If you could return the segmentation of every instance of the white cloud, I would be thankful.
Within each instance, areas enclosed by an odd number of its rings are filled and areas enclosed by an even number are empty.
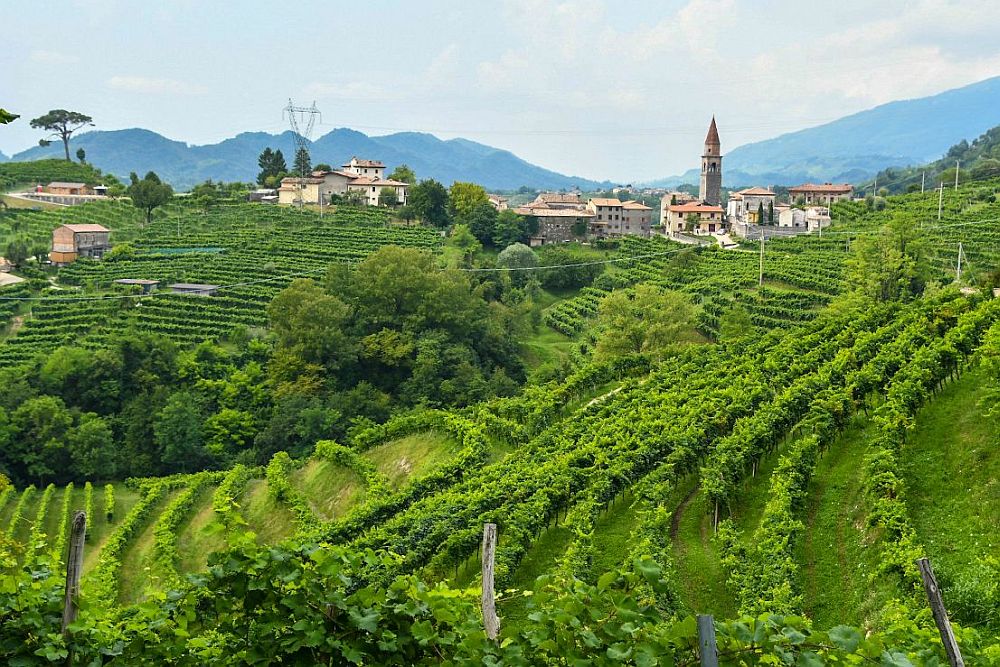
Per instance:
[[[62,65],[78,63],[80,59],[78,56],[51,50],[33,50],[30,54],[30,59],[34,62],[42,64],[55,65]]]
[[[124,76],[118,75],[108,79],[107,84],[111,88],[127,92],[158,95],[199,95],[208,92],[207,87],[201,85],[165,78],[158,78],[139,76]]]
[[[365,81],[350,81],[337,83],[327,82],[311,82],[304,87],[303,92],[307,97],[325,98],[358,102],[384,102],[399,98],[397,94],[378,85]]]

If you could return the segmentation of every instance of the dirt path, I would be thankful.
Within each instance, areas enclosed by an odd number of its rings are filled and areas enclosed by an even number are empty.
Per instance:
[[[681,546],[677,541],[681,520],[684,512],[700,488],[700,484],[696,484],[673,512],[671,520],[670,532],[669,535],[679,553],[682,551]]]

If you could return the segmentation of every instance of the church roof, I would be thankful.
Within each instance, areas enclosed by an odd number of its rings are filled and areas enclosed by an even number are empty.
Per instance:
[[[706,145],[719,145],[721,144],[714,115],[713,115],[712,119],[705,142]]]

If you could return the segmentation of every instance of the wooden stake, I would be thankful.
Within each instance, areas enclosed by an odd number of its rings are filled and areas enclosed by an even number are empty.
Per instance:
[[[916,562],[922,578],[924,588],[951,667],[964,667],[964,662],[948,618],[942,597],[931,564],[927,558],[920,558]]]
[[[69,553],[66,564],[66,582],[62,628],[63,635],[67,634],[67,627],[76,620],[78,608],[79,582],[82,572],[84,553],[84,543],[86,532],[86,514],[82,511],[76,511],[73,517],[70,538]]]
[[[710,615],[697,615],[697,628],[698,634],[700,663],[701,667],[718,667],[718,654],[713,617]]]
[[[496,613],[495,604],[494,577],[495,553],[497,538],[497,528],[495,523],[485,523],[484,528],[482,546],[482,609],[484,625],[486,634],[489,639],[495,641],[499,633],[499,620]]]

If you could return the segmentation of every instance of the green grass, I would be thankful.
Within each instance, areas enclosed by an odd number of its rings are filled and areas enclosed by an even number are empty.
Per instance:
[[[918,413],[915,428],[901,455],[906,501],[913,524],[942,584],[947,601],[949,583],[959,577],[970,574],[978,559],[988,555],[1000,555],[1000,430],[996,422],[985,417],[979,406],[979,388],[987,379],[982,371],[970,371],[944,389],[941,394]]]
[[[275,544],[288,537],[294,532],[295,518],[292,512],[282,503],[275,502],[268,494],[268,486],[266,480],[250,480],[245,492],[239,502],[241,506],[243,518],[248,522],[249,528],[255,532],[258,543],[265,544]]]
[[[404,437],[375,447],[365,452],[363,456],[371,460],[377,468],[388,480],[392,489],[399,489],[412,479],[418,478],[434,470],[454,455],[457,445],[447,434],[434,431],[430,431]]]
[[[290,481],[305,497],[313,513],[323,521],[330,521],[343,515],[350,508],[363,500],[366,492],[364,482],[355,472],[328,461],[312,459],[291,475]]]
[[[89,572],[98,562],[101,550],[109,537],[140,498],[141,494],[135,490],[127,488],[124,484],[115,484],[115,506],[112,522],[108,523],[103,504],[104,484],[94,484],[93,494],[94,516],[88,518],[88,533],[89,537],[84,550],[84,573]],[[83,509],[83,484],[79,488],[79,505],[74,505],[74,509]]]
[[[875,428],[863,415],[858,415],[819,460],[810,485],[803,518],[805,529],[795,551],[800,567],[801,579],[799,585],[804,597],[804,611],[821,627],[847,624],[875,627],[885,602],[900,595],[898,588],[887,577],[873,578],[872,574],[878,566],[878,552],[872,546],[877,536],[867,526],[867,513],[863,494],[862,461]]]
[[[535,582],[538,577],[551,572],[558,559],[564,554],[572,539],[573,531],[562,525],[557,525],[542,532],[538,539],[531,545],[511,579],[510,588],[518,591],[533,590]],[[515,631],[526,622],[527,606],[528,599],[519,593],[506,595],[498,604],[498,612],[501,616],[505,631],[510,630]],[[460,572],[458,584],[463,585],[470,585],[479,574],[479,564],[475,563]]]
[[[577,344],[575,340],[540,324],[535,331],[530,333],[522,340],[521,349],[521,358],[530,370],[549,363],[561,363],[569,359],[573,349]]]
[[[165,507],[178,495],[183,492],[182,488],[165,495],[149,515],[143,528],[136,537],[129,541],[121,556],[121,566],[119,582],[119,602],[125,604],[133,603],[142,599],[147,591],[159,584],[157,576],[152,567],[152,556],[154,540],[154,530],[157,519]]]
[[[636,517],[636,509],[632,493],[626,493],[609,506],[608,511],[600,516],[596,522],[593,538],[594,553],[593,558],[593,572],[601,573],[617,569],[621,566],[630,547],[629,542]]]
[[[184,573],[202,572],[206,569],[209,555],[224,549],[227,545],[222,525],[217,521],[212,505],[212,498],[216,487],[210,485],[200,493],[191,510],[190,515],[178,528],[177,548],[179,557],[178,571]]]
[[[715,544],[712,514],[713,508],[708,497],[697,489],[698,475],[691,475],[679,485],[670,501],[675,508],[676,534],[672,529],[673,557],[680,598],[685,607],[695,613],[710,614],[723,618],[732,618],[736,613],[736,604],[726,586],[727,572],[721,567],[718,550]]]

